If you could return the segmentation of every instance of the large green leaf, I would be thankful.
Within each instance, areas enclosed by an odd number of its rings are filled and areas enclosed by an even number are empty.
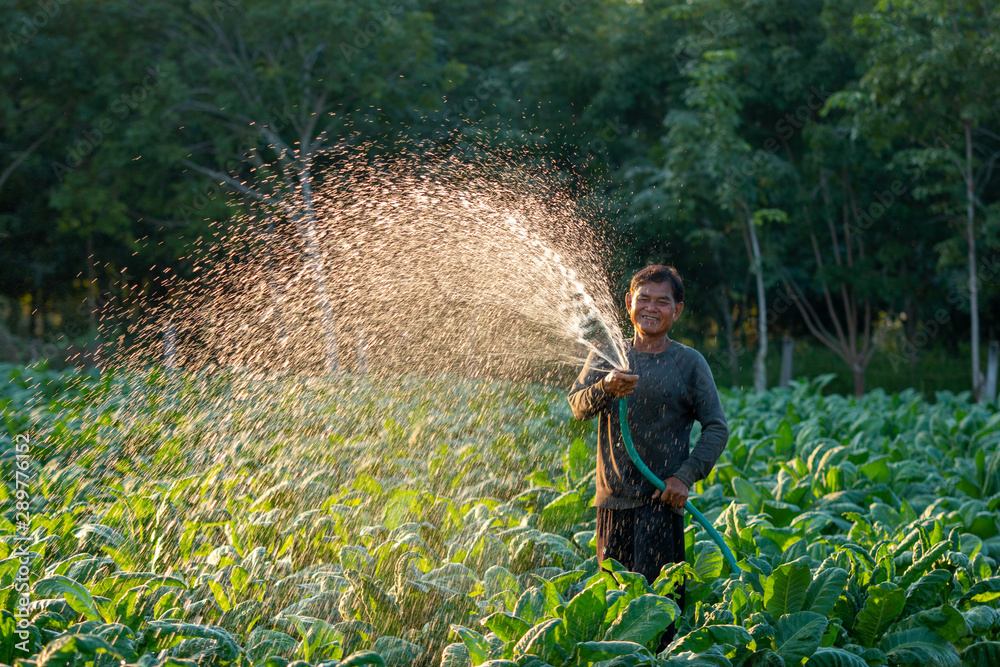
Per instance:
[[[223,651],[222,655],[225,659],[234,660],[240,654],[240,649],[232,635],[222,628],[216,626],[167,621],[152,621],[145,627],[144,640],[148,650],[157,650],[170,646],[176,637],[210,639],[215,641]]]
[[[544,607],[543,612],[546,617],[554,616],[558,615],[558,610],[565,606],[566,602],[559,590],[553,582],[544,578],[536,577],[538,587],[542,594],[544,601]]]
[[[891,472],[888,464],[890,460],[888,456],[878,456],[859,466],[858,471],[876,483],[889,482],[891,478]]]
[[[693,567],[685,561],[684,562],[669,564],[664,566],[658,576],[653,583],[653,592],[662,596],[669,596],[676,588],[684,583],[686,579],[691,578],[693,581],[697,574]]]
[[[836,648],[829,647],[825,648],[820,648],[815,651],[806,663],[806,667],[868,667],[868,663],[858,655],[842,649]]]
[[[441,655],[440,667],[472,667],[471,659],[467,648],[464,643],[453,643],[445,647]]]
[[[925,629],[913,629],[885,635],[879,644],[879,649],[883,651],[893,664],[917,667],[960,667],[961,659],[958,652],[952,644],[938,635]]]
[[[554,576],[549,576],[548,579],[553,585],[564,599],[568,599],[573,596],[567,597],[570,588],[585,576],[588,573],[581,569],[573,569]]]
[[[762,502],[763,513],[769,515],[772,519],[772,523],[779,529],[786,527],[793,521],[795,517],[802,513],[802,508],[797,505],[787,502],[776,500],[770,500],[765,498]],[[783,541],[776,540],[780,546]]]
[[[386,667],[385,661],[379,653],[369,650],[362,650],[352,654],[339,663],[338,667],[363,667],[367,666],[376,667]]]
[[[135,635],[131,629],[124,625],[117,623],[104,623],[97,621],[86,621],[79,624],[71,626],[66,629],[67,634],[95,635],[108,642],[116,652],[120,654],[127,660],[132,661],[136,659]]]
[[[571,476],[575,484],[583,479],[593,467],[590,454],[585,441],[581,438],[575,438],[571,443],[567,450],[565,458],[565,466],[567,471]]]
[[[989,631],[1000,627],[1000,611],[984,605],[980,605],[972,608],[966,611],[962,612],[968,626],[970,634],[974,636],[983,636]]]
[[[152,596],[149,590],[144,584],[126,591],[110,613],[116,621],[124,624],[137,631],[143,625],[150,610]],[[171,593],[159,599],[162,601],[170,599]],[[104,615],[110,615],[105,610]],[[104,605],[99,605],[100,609]]]
[[[505,612],[497,612],[482,619],[481,623],[499,637],[505,643],[518,641],[531,627],[525,620]]]
[[[934,606],[931,602],[941,597],[942,592],[951,581],[953,575],[950,571],[942,569],[935,569],[922,576],[908,587],[906,593],[906,602],[904,607],[903,614],[908,615],[928,606]]]
[[[545,617],[546,601],[545,596],[541,589],[536,586],[525,590],[517,601],[514,610],[514,614],[532,624],[537,623]]]
[[[836,567],[828,567],[817,573],[808,586],[803,603],[802,609],[814,612],[826,617],[830,615],[838,598],[845,589],[849,576],[846,570]]]
[[[627,607],[631,600],[624,591],[616,590],[609,590],[606,595],[605,604],[606,609],[602,625],[605,630],[616,620]]]
[[[420,582],[442,587],[462,594],[476,595],[484,590],[475,571],[462,563],[447,563],[441,567],[428,572],[420,578]],[[364,577],[365,580],[374,583],[377,579]]]
[[[367,549],[361,546],[348,544],[341,547],[339,554],[339,559],[344,570],[356,570],[362,572],[367,571],[373,564],[373,559],[368,553]]]
[[[514,648],[514,655],[516,659],[525,656],[532,655],[547,661],[557,647],[558,632],[563,628],[564,620],[557,618],[553,618],[542,622],[531,628],[517,643]]]
[[[538,525],[539,529],[548,532],[553,532],[567,526],[571,526],[580,523],[589,504],[579,491],[573,490],[560,495],[545,506],[541,511]]]
[[[956,642],[970,633],[965,617],[951,605],[942,605],[931,609],[923,610],[904,620],[902,624],[906,627],[924,627],[931,631],[935,632],[950,642]]]
[[[303,616],[289,618],[295,625],[302,639],[298,647],[299,653],[305,660],[315,662],[322,659],[338,659],[343,657],[343,633],[324,621]]]
[[[589,665],[599,662],[612,660],[617,657],[635,654],[646,660],[653,660],[653,654],[643,646],[634,642],[616,641],[586,641],[578,644],[576,648],[579,662],[576,664]]]
[[[514,575],[507,569],[498,565],[494,565],[485,572],[483,578],[484,594],[488,600],[498,596],[502,597],[505,607],[508,611],[514,611],[519,597],[523,593],[523,588]]]
[[[747,667],[785,667],[785,662],[779,655],[769,648],[764,648],[756,651],[749,656],[744,664]]]
[[[702,540],[695,543],[695,556],[693,566],[697,576],[700,581],[713,581],[719,578],[723,572],[724,562],[724,558],[721,551],[717,545],[712,541]]]
[[[127,540],[120,532],[106,526],[99,524],[92,524],[88,523],[83,525],[75,532],[75,536],[83,543],[87,543],[98,546],[108,546],[113,548],[117,548],[124,544]]]
[[[856,618],[853,629],[865,647],[871,647],[884,629],[901,613],[905,605],[905,593],[895,585],[889,582],[883,582],[868,589],[869,596]]]
[[[319,619],[336,624],[342,620],[338,606],[340,595],[337,591],[324,591],[305,598],[287,607],[280,612],[282,616],[305,616]],[[213,594],[216,588],[212,587]]]
[[[733,625],[707,625],[693,631],[682,638],[672,647],[672,651],[678,653],[689,651],[696,653],[704,652],[714,645],[727,644],[739,647],[748,647],[752,650],[756,648],[756,642],[747,630],[741,626]]]
[[[256,663],[271,655],[280,654],[297,646],[298,642],[292,637],[285,633],[266,629],[258,628],[251,633],[246,642],[247,656],[252,663]]]
[[[79,634],[61,635],[48,643],[38,655],[35,663],[37,667],[67,667],[77,664],[78,657],[92,657],[102,654],[112,655],[123,661],[123,656],[102,638],[94,635]]]
[[[785,457],[792,452],[794,444],[794,438],[791,423],[786,419],[782,419],[779,423],[775,431],[775,454],[779,457]]]
[[[810,569],[807,557],[792,562],[784,564],[776,568],[766,580],[764,590],[764,601],[765,607],[772,617],[776,619],[786,614],[802,611],[811,580]]]
[[[734,477],[731,483],[735,494],[739,501],[749,506],[752,512],[759,513],[762,508],[763,497],[756,485],[741,477]]]
[[[408,667],[418,661],[424,650],[420,646],[397,637],[384,635],[375,640],[371,649],[382,656],[387,667]]]
[[[607,631],[604,637],[604,641],[629,641],[644,645],[662,633],[680,614],[680,609],[674,601],[667,598],[650,594],[646,594],[632,600],[618,618]]]
[[[170,586],[182,588],[187,588],[183,581],[174,577],[159,575],[149,572],[126,572],[118,571],[110,574],[99,582],[91,587],[90,591],[93,596],[109,597],[115,604],[130,589],[143,583],[149,590],[154,590],[162,586]]]
[[[775,631],[774,642],[775,651],[784,659],[786,665],[799,665],[802,660],[811,656],[819,646],[827,625],[827,619],[815,612],[803,611],[783,616],[777,620]]]
[[[356,620],[352,620],[333,625],[334,629],[341,633],[343,637],[342,642],[342,655],[350,655],[360,646],[369,645],[374,638],[378,636],[378,630],[370,624]]]
[[[472,665],[478,665],[489,659],[490,653],[490,646],[486,639],[480,634],[468,628],[458,625],[451,625],[451,631],[457,634],[467,649]]]
[[[344,573],[346,578],[351,582],[352,588],[343,597],[342,601],[346,601],[348,596],[353,595],[362,620],[378,627],[385,633],[394,635],[400,632],[402,627],[402,614],[394,599],[372,578],[355,571],[348,570]],[[462,566],[456,563],[450,565]]]
[[[675,655],[671,655],[665,663],[661,662],[660,665],[682,667],[732,667],[732,662],[725,656],[720,647],[715,646],[702,653],[684,652]],[[616,663],[604,663],[609,667],[619,667]],[[620,667],[634,667],[634,662],[629,665],[623,663]],[[766,667],[779,667],[773,664]],[[758,664],[753,667],[764,667]]]
[[[36,582],[33,589],[34,594],[38,599],[50,598],[56,595],[61,595],[73,610],[84,615],[89,620],[103,620],[93,597],[86,587],[74,580],[62,575],[55,575]]]
[[[909,586],[934,567],[932,566],[950,550],[952,545],[950,540],[943,540],[938,542],[911,565],[903,574],[900,578],[899,585],[904,588]]]
[[[986,603],[1000,598],[1000,577],[993,577],[977,582],[963,595],[962,600],[980,604]]]
[[[960,654],[962,664],[966,667],[995,667],[1000,664],[1000,641],[982,641],[970,645],[963,650]]]
[[[605,600],[607,587],[603,581],[597,581],[574,597],[566,606],[563,615],[566,625],[566,632],[569,640],[575,643],[597,640],[602,634],[602,629],[606,608]]]

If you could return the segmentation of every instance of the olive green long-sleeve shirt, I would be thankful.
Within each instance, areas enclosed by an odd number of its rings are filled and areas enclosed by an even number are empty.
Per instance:
[[[675,475],[689,487],[708,475],[727,444],[729,430],[711,370],[700,352],[673,340],[664,351],[655,354],[636,351],[631,345],[626,346],[631,373],[640,375],[635,391],[627,400],[630,431],[637,454],[661,480]],[[644,478],[628,456],[621,436],[617,399],[600,387],[600,380],[609,372],[592,353],[568,396],[574,416],[581,421],[598,417],[597,486],[595,506],[613,509],[627,509],[650,503],[655,487]],[[693,450],[690,446],[690,435],[694,420],[701,422],[702,433]]]

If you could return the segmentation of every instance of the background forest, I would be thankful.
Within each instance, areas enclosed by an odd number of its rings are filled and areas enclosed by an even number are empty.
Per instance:
[[[1000,178],[993,172],[1000,154],[1000,3],[963,1],[775,0],[496,0],[453,0],[129,1],[0,0],[0,338],[0,359],[23,362],[38,357],[86,359],[98,343],[98,312],[110,301],[153,292],[162,276],[189,274],[188,243],[210,237],[264,186],[296,190],[318,187],[339,146],[391,151],[402,141],[426,142],[445,152],[495,146],[558,172],[615,244],[608,275],[622,290],[632,270],[651,261],[673,263],[688,280],[687,308],[677,337],[706,351],[720,385],[775,384],[782,338],[796,339],[795,375],[838,372],[831,389],[860,393],[868,387],[985,390],[987,343],[999,336]]]

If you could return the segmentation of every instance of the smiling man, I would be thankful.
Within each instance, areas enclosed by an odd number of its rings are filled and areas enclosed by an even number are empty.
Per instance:
[[[642,573],[651,584],[665,564],[684,561],[683,510],[692,484],[708,475],[728,441],[728,426],[707,360],[697,350],[670,339],[668,333],[684,310],[684,285],[675,268],[656,264],[639,271],[632,279],[625,303],[636,334],[627,349],[629,372],[602,368],[600,358],[592,354],[570,392],[569,401],[576,419],[588,420],[598,416],[597,485],[597,551],[600,559],[613,558],[632,571]],[[667,486],[662,493],[644,478],[628,456],[622,440],[617,405],[618,398],[627,400],[629,425],[637,454]],[[694,420],[701,423],[702,433],[695,447],[690,449],[690,436]],[[676,594],[683,609],[683,587]]]

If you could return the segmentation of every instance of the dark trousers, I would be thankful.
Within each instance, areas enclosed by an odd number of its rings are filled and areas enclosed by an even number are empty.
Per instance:
[[[617,561],[630,571],[641,573],[651,585],[664,565],[685,561],[684,538],[684,516],[674,513],[665,503],[628,509],[616,510],[597,507],[597,554],[600,561],[611,558]],[[661,649],[671,642],[677,630],[673,623],[661,639]],[[685,592],[683,585],[676,588],[672,596],[683,611]]]

